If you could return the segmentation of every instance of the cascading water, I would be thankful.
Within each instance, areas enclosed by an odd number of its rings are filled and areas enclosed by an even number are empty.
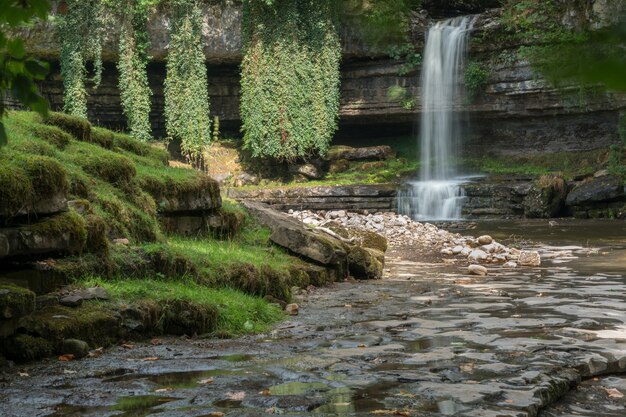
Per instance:
[[[421,87],[423,100],[420,129],[421,164],[419,181],[409,182],[407,190],[401,191],[398,200],[398,208],[400,213],[408,215],[415,219],[444,220],[460,218],[463,193],[455,167],[458,144],[461,132],[458,112],[454,112],[454,106],[463,91],[462,76],[468,36],[474,20],[469,17],[461,17],[437,23],[428,30],[422,66]]]

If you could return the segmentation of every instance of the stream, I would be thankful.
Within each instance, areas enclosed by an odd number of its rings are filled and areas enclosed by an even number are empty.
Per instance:
[[[347,281],[324,288],[310,289],[299,295],[300,314],[283,321],[267,334],[230,340],[191,338],[169,338],[136,344],[130,349],[119,346],[106,349],[101,356],[70,362],[50,360],[13,368],[0,377],[1,416],[304,416],[514,416],[626,416],[626,401],[615,392],[626,394],[626,350],[626,223],[617,221],[589,221],[561,220],[551,228],[546,221],[516,221],[480,222],[470,234],[488,233],[501,242],[532,247],[556,246],[571,256],[543,260],[541,268],[492,269],[487,277],[467,276],[464,264],[453,258],[435,263],[422,262],[407,248],[390,248],[383,281]]]

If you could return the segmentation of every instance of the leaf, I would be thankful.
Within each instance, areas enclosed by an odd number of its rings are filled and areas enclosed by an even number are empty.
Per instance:
[[[219,412],[215,411],[217,412],[212,412],[208,414],[208,417],[223,417],[226,415],[222,412]]]
[[[160,359],[157,357],[147,357],[140,360],[144,361],[157,361]]]
[[[133,349],[134,347],[134,345],[133,344],[123,343],[125,344],[121,344],[120,346],[125,349]]]
[[[162,340],[160,339],[152,339],[150,343],[154,346],[161,345],[162,345]]]
[[[164,387],[166,388],[162,388],[154,390],[155,393],[160,393],[169,392],[173,390],[173,388],[171,387]]]
[[[604,388],[609,397],[610,398],[614,398],[619,399],[624,397],[624,394],[619,391],[618,389],[612,388]]]
[[[379,410],[375,410],[371,412],[371,414],[378,415],[399,416],[410,417],[410,412],[406,411],[401,411],[396,409],[392,410],[385,410],[381,409]]]
[[[30,375],[28,373],[24,372],[18,372],[18,376],[23,377],[30,377]]]
[[[74,360],[74,355],[72,354],[65,354],[58,357],[59,362],[60,361],[70,361]]]
[[[214,379],[212,378],[208,378],[197,381],[200,384],[206,385],[208,384],[212,384],[214,381]]]
[[[229,400],[236,401],[241,401],[245,398],[246,394],[245,392],[241,391],[237,392],[228,392],[227,391],[226,396]]]

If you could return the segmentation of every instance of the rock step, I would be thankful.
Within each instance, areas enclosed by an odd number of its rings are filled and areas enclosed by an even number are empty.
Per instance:
[[[318,210],[336,210],[341,209],[353,211],[367,210],[372,211],[386,211],[395,210],[396,206],[395,198],[397,193],[396,184],[369,184],[365,185],[320,186],[306,187],[286,187],[266,189],[240,189],[232,188],[227,191],[228,197],[241,201],[247,201],[263,203],[275,209],[285,211],[290,209],[299,210],[305,209]]]

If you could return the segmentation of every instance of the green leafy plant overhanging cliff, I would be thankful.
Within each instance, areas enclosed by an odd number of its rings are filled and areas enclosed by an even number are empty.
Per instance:
[[[287,161],[323,155],[327,152],[331,138],[336,130],[339,107],[340,62],[341,50],[336,27],[334,2],[327,0],[244,0],[243,14],[244,57],[242,64],[241,84],[242,90],[240,111],[242,117],[245,147],[256,157]]]
[[[66,0],[67,10],[65,14],[59,18],[59,24],[58,28],[61,41],[61,54],[60,58],[61,70],[64,86],[64,111],[77,117],[87,118],[87,96],[86,83],[91,81],[96,88],[100,84],[102,69],[102,39],[104,32],[104,2],[97,0]],[[86,65],[89,61],[93,62],[93,74],[90,79]]]

